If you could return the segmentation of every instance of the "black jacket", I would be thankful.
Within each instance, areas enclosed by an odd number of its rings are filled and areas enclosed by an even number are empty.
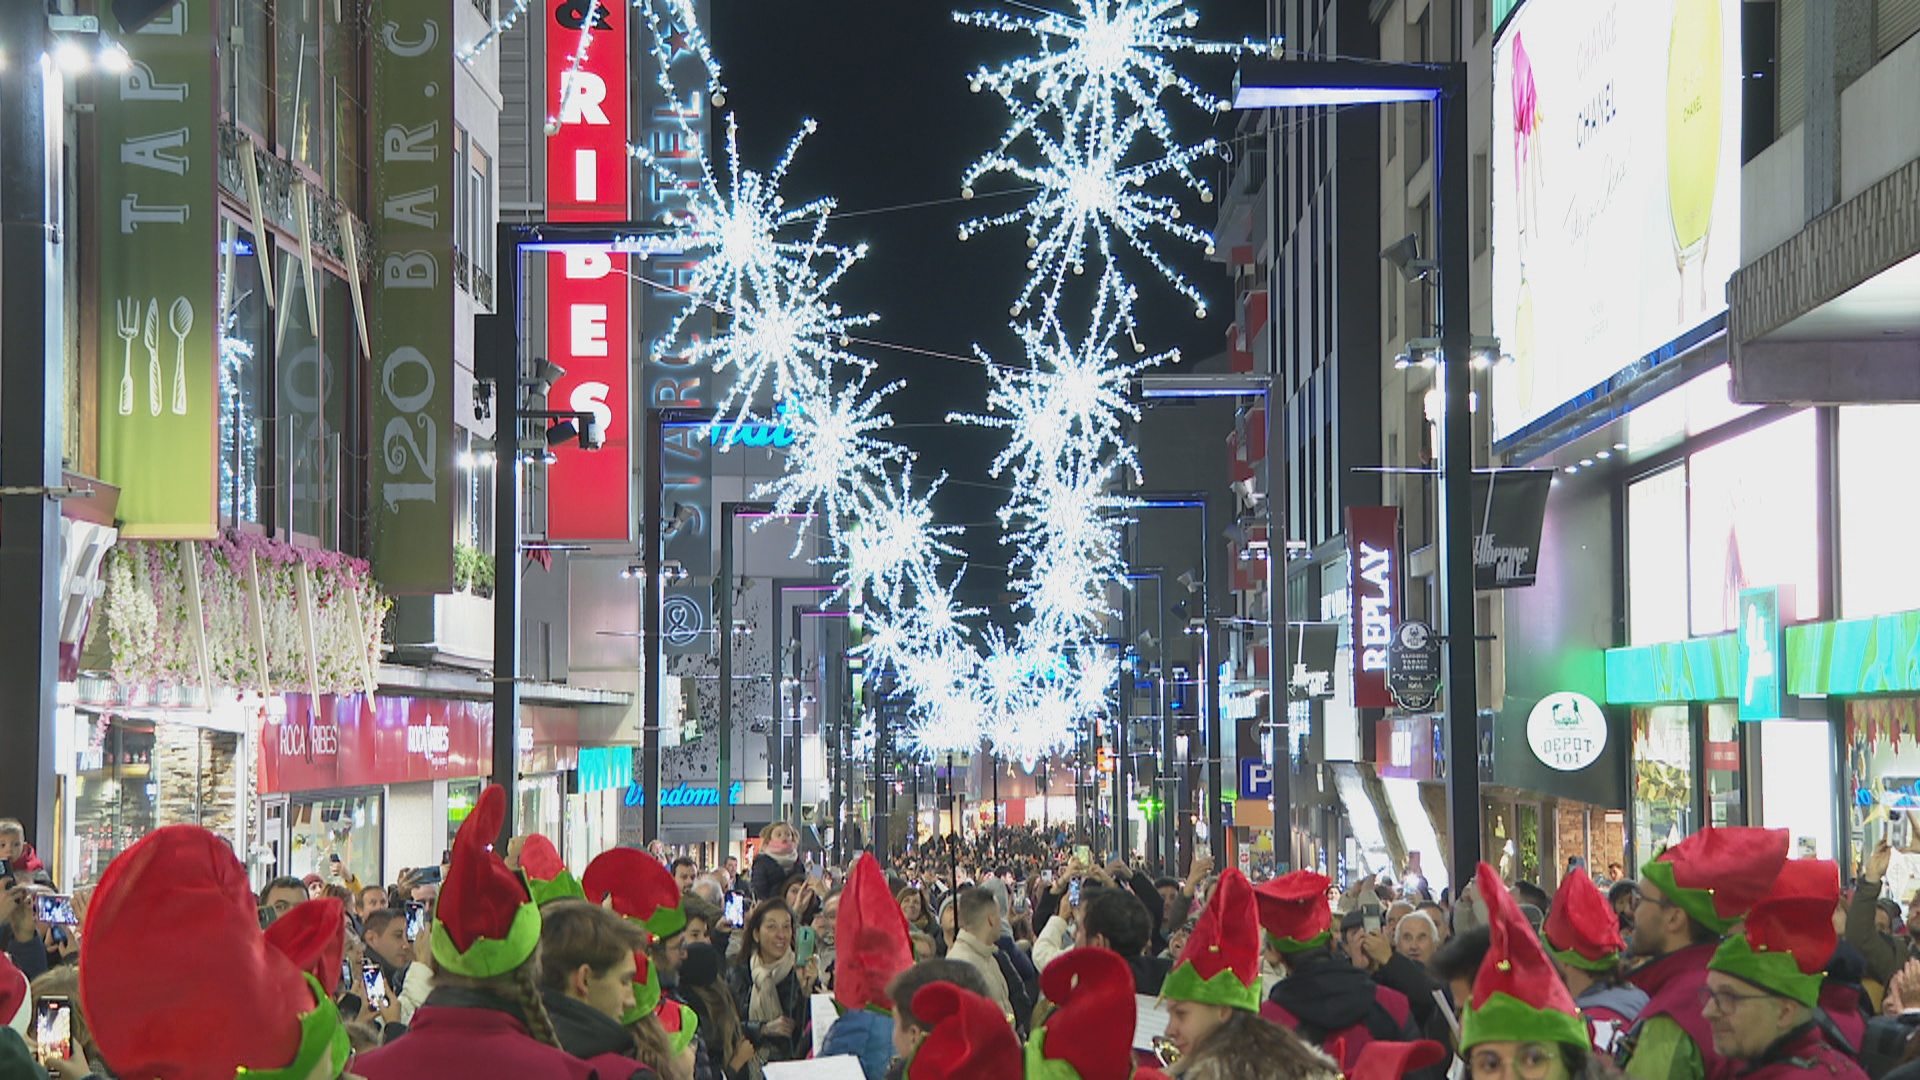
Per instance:
[[[804,1049],[811,1045],[807,1034],[810,1004],[797,972],[791,973],[778,985],[782,1011],[792,1023],[793,1034],[786,1036],[763,1035],[760,1023],[749,1019],[753,982],[749,958],[726,968],[726,977],[742,1026],[745,1038],[757,1048],[772,1047],[772,1061],[794,1060],[805,1056]]]
[[[793,867],[799,863],[784,865],[770,855],[762,853],[755,857],[750,869],[749,884],[752,899],[757,902],[780,897],[782,884],[793,872]]]
[[[542,989],[542,996],[562,1049],[575,1058],[589,1060],[606,1055],[634,1058],[636,1051],[634,1039],[620,1023],[586,1003],[550,989]],[[655,1073],[636,1059],[633,1063],[632,1080],[654,1080]]]
[[[1377,1000],[1378,985],[1363,971],[1324,949],[1297,954],[1290,958],[1291,972],[1274,986],[1268,998],[1301,1021],[1300,1034],[1311,1042],[1320,1043],[1326,1036],[1360,1024],[1377,1040],[1410,1041],[1419,1037],[1410,1020],[1403,1027]]]
[[[1133,974],[1137,994],[1158,997],[1165,979],[1172,969],[1173,960],[1163,957],[1138,955],[1124,958]]]

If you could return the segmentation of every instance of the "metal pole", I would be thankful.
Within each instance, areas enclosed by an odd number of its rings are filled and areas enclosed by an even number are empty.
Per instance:
[[[1466,65],[1456,62],[1443,68],[1441,95],[1434,102],[1434,123],[1437,137],[1434,164],[1438,191],[1438,252],[1441,263],[1439,288],[1441,352],[1440,377],[1444,398],[1444,426],[1440,442],[1438,595],[1445,636],[1445,698],[1448,828],[1451,851],[1450,879],[1455,892],[1472,876],[1479,858],[1480,814],[1475,598],[1472,558],[1473,524],[1471,504],[1473,442],[1470,403],[1471,382],[1470,213]]]
[[[642,840],[646,844],[660,837],[661,793],[662,706],[661,691],[664,680],[665,653],[662,639],[663,544],[661,535],[664,492],[664,427],[659,410],[649,407],[644,410],[646,431],[643,445],[640,547],[643,576],[641,607],[641,652],[643,709],[641,783],[645,797],[641,805]],[[721,802],[727,802],[728,786],[720,786]],[[724,866],[724,853],[712,865]]]
[[[733,667],[733,588],[734,524],[738,504],[724,501],[721,506],[718,574],[715,580],[717,614],[713,631],[718,636],[719,656],[719,720],[717,736],[717,781],[719,793],[717,816],[718,838],[723,863],[730,850],[732,820],[730,793],[732,779]]]
[[[493,545],[495,562],[491,756],[491,780],[506,789],[506,812],[499,844],[516,833],[518,761],[516,739],[518,730],[521,611],[520,569],[521,463],[519,432],[521,413],[520,299],[523,293],[522,230],[513,224],[499,223],[496,233],[497,251],[504,257],[507,270],[501,277],[494,316],[483,316],[490,332],[482,336],[489,346],[489,376],[494,380],[495,460],[494,520]]]
[[[0,324],[6,327],[0,338],[0,484],[30,488],[58,487],[63,483],[64,273],[59,251],[61,130],[65,122],[59,79],[45,60],[48,34],[46,5],[22,2],[0,5],[0,166]],[[56,500],[37,494],[0,497],[0,610],[9,614],[0,633],[0,764],[0,787],[30,840],[50,861],[55,850],[54,753],[52,725],[56,710],[58,621],[60,609],[60,511]]]
[[[1217,658],[1220,654],[1218,617],[1225,611],[1226,580],[1217,581],[1211,572],[1213,547],[1225,543],[1211,528],[1211,500],[1204,500],[1201,507],[1203,544],[1202,551],[1203,610],[1205,614],[1202,642],[1207,669],[1204,720],[1206,728],[1206,812],[1203,818],[1208,824],[1209,843],[1221,868],[1225,866],[1224,845],[1227,828],[1227,809],[1224,801],[1223,762],[1224,757],[1222,692]]]
[[[792,718],[791,786],[793,818],[797,826],[803,819],[802,712],[802,650],[801,646],[802,610],[796,606],[791,615],[793,650],[794,695],[791,714]],[[783,729],[780,737],[784,752],[786,735]]]
[[[785,583],[777,579],[774,584],[770,633],[774,642],[775,664],[769,739],[770,787],[770,816],[777,816],[783,801],[784,742],[786,679],[787,649],[780,647],[778,635],[784,610]],[[800,821],[796,813],[793,820],[797,830]],[[797,698],[797,663],[795,677],[795,690]]]
[[[1290,722],[1288,623],[1290,619],[1288,570],[1290,527],[1290,477],[1287,459],[1287,414],[1292,389],[1282,356],[1277,319],[1282,310],[1271,265],[1268,290],[1269,384],[1265,402],[1267,428],[1265,461],[1268,517],[1269,730],[1275,743],[1270,767],[1274,813],[1275,875],[1287,873],[1294,863],[1293,763]],[[1279,222],[1281,197],[1277,180],[1278,118],[1270,113],[1266,118],[1269,171],[1267,186],[1268,222]]]

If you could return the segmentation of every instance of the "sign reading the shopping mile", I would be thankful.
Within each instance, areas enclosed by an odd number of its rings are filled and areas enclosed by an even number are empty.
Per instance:
[[[453,198],[454,58],[450,9],[444,0],[383,0],[373,37],[370,97],[374,130],[370,210],[374,252],[369,320],[371,342],[373,567],[382,584],[394,592],[443,592],[452,590],[454,349]]]
[[[100,334],[100,474],[121,489],[118,510],[124,537],[209,538],[216,530],[216,332],[222,313],[216,309],[216,91],[211,0],[181,0],[136,32],[126,33],[109,15],[102,18],[131,58],[125,73],[99,81],[96,107]]]
[[[1478,516],[1473,546],[1475,589],[1500,589],[1532,586],[1536,581],[1543,524],[1553,473],[1550,469],[1506,469],[1475,473],[1472,485],[1473,505]]]

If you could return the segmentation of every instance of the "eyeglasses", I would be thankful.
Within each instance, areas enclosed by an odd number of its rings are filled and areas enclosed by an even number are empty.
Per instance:
[[[1772,996],[1764,993],[1746,994],[1725,990],[1717,991],[1708,986],[1703,986],[1696,992],[1697,999],[1703,1009],[1710,1004],[1719,1015],[1730,1015],[1742,1002],[1765,999]]]
[[[1521,1080],[1542,1080],[1549,1075],[1558,1056],[1555,1050],[1541,1044],[1531,1043],[1521,1045],[1510,1057],[1492,1048],[1476,1048],[1469,1056],[1470,1075],[1478,1080],[1492,1080],[1505,1077],[1517,1077]]]
[[[1664,899],[1652,897],[1637,888],[1634,892],[1634,906],[1645,903],[1663,907],[1670,907],[1672,903]]]

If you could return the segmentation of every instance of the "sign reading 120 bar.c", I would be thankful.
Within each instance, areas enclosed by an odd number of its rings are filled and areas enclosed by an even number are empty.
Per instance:
[[[1347,509],[1347,527],[1353,651],[1354,706],[1364,708],[1388,708],[1396,704],[1387,684],[1389,656],[1399,615],[1398,509],[1393,507],[1356,507]]]
[[[577,440],[553,449],[557,459],[549,475],[549,535],[564,540],[629,540],[631,489],[629,294],[625,256],[583,246],[548,255],[547,357],[567,372],[550,390],[548,409],[591,415],[606,441],[598,450],[585,450]],[[627,4],[566,0],[548,7],[546,106],[550,112],[546,147],[547,219],[558,222],[621,222],[629,219]]]

